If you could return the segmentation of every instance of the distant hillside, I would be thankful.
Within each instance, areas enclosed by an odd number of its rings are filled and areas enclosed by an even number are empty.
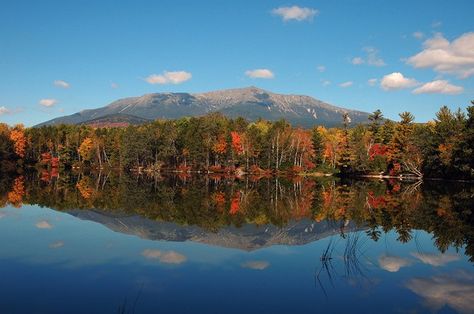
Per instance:
[[[122,127],[130,125],[137,125],[145,123],[152,121],[153,120],[146,119],[139,117],[127,114],[119,113],[115,113],[117,114],[112,114],[93,119],[78,123],[82,125],[89,125],[95,127]]]
[[[147,94],[140,97],[134,97],[121,99],[101,108],[81,111],[72,115],[60,117],[43,123],[39,125],[72,124],[90,123],[92,121],[105,121],[117,119],[126,120],[124,115],[138,119],[150,120],[161,119],[174,119],[186,116],[199,116],[214,112],[219,112],[229,117],[243,117],[250,120],[261,118],[273,121],[283,118],[296,126],[311,127],[315,125],[335,126],[341,124],[343,113],[348,113],[353,124],[368,122],[368,113],[334,106],[308,96],[277,94],[254,87],[238,89],[231,89],[198,94],[180,93],[161,93]]]

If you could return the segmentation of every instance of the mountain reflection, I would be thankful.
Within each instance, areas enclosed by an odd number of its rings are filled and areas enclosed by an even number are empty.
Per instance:
[[[3,176],[0,180],[0,206],[11,205],[18,208],[25,204],[35,204],[71,214],[83,219],[96,221],[116,231],[156,240],[184,241],[188,240],[222,246],[251,250],[275,244],[299,245],[335,234],[345,237],[353,231],[362,230],[374,241],[378,241],[383,234],[395,230],[400,242],[408,242],[413,238],[414,230],[423,230],[432,233],[435,245],[443,253],[450,245],[459,248],[464,246],[472,262],[474,233],[472,212],[474,189],[472,185],[458,183],[442,184],[436,182],[364,181],[338,181],[331,178],[319,179],[301,178],[275,178],[207,176],[171,176],[150,178],[108,174],[90,175],[67,173],[52,177],[46,173],[41,174],[29,173],[15,177]],[[380,257],[379,264],[388,271],[394,272],[411,262],[389,255]],[[447,255],[434,256],[415,253],[413,257],[425,263],[435,266],[455,260],[457,256]],[[160,252],[156,254],[143,254],[148,258],[183,262],[185,257],[171,256],[169,252]],[[38,221],[37,228],[53,228],[52,224],[47,221]],[[248,268],[263,268],[262,264],[247,264]]]

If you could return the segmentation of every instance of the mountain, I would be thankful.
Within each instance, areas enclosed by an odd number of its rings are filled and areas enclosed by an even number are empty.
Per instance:
[[[152,121],[152,120],[139,117],[131,115],[120,113],[115,113],[117,114],[112,114],[89,120],[79,123],[83,125],[89,125],[93,127],[121,127],[129,125],[137,125],[146,123]]]
[[[335,222],[325,221],[317,222],[310,220],[291,221],[282,228],[271,224],[259,226],[251,224],[246,224],[240,227],[230,226],[221,229],[216,232],[209,231],[197,226],[189,225],[181,225],[171,222],[151,220],[140,216],[106,212],[98,210],[69,210],[69,214],[83,220],[99,223],[113,231],[136,236],[147,240],[181,242],[188,241],[229,248],[251,251],[275,245],[303,245],[334,235],[340,235],[343,221]],[[346,232],[353,232],[366,229],[349,222],[344,228]]]
[[[240,116],[250,120],[261,118],[273,121],[284,118],[295,126],[311,127],[315,125],[335,126],[341,124],[343,113],[347,113],[354,124],[368,122],[368,113],[334,106],[308,96],[298,95],[286,95],[274,93],[254,87],[247,88],[233,89],[194,94],[186,93],[159,93],[147,94],[140,97],[134,97],[121,99],[101,108],[81,111],[72,115],[60,117],[43,123],[37,126],[63,124],[89,124],[96,119],[100,118],[107,119],[111,116],[119,114],[124,114],[144,119],[174,119],[186,116],[199,116],[214,112],[219,112],[229,117],[235,118]]]

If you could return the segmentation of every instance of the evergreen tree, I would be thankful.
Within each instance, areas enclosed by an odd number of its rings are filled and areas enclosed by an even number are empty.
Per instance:
[[[325,146],[324,145],[324,139],[317,127],[313,127],[312,134],[311,138],[313,150],[314,151],[313,160],[316,166],[320,166],[322,164]]]

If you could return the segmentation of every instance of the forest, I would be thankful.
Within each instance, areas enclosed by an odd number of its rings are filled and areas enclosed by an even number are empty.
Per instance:
[[[370,114],[368,124],[351,125],[349,115],[341,115],[341,128],[326,128],[322,126],[306,129],[293,126],[283,120],[273,122],[262,120],[250,122],[242,118],[231,119],[219,114],[173,120],[160,120],[136,126],[95,128],[87,125],[63,125],[25,128],[21,125],[10,126],[0,123],[0,166],[2,172],[21,172],[29,168],[46,169],[54,175],[62,169],[79,169],[129,171],[154,173],[162,171],[224,173],[236,175],[249,174],[271,175],[276,174],[306,175],[338,174],[342,176],[376,175],[463,179],[474,180],[474,100],[465,113],[459,109],[453,112],[445,106],[440,109],[433,120],[427,123],[415,123],[413,114],[406,112],[401,113],[399,121],[385,119],[380,109]]]

